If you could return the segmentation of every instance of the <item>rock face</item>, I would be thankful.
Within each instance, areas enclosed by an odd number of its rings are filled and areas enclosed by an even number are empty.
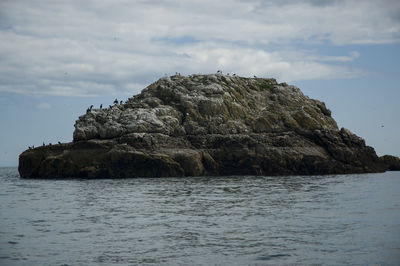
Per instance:
[[[332,174],[375,172],[388,170],[385,160],[378,158],[373,148],[366,146],[364,140],[345,129],[338,129],[337,125],[324,103],[304,96],[299,89],[286,83],[278,84],[275,79],[247,78],[218,74],[216,75],[192,75],[188,77],[177,75],[160,79],[123,104],[116,104],[106,109],[91,109],[76,121],[72,143],[61,144],[30,149],[21,154],[19,160],[19,171],[22,178],[64,178],[68,177],[87,178],[114,178],[215,175],[265,175]]]
[[[381,160],[383,164],[385,164],[388,170],[395,171],[400,171],[400,158],[393,156],[389,155],[385,155],[381,157],[380,156],[380,161]]]

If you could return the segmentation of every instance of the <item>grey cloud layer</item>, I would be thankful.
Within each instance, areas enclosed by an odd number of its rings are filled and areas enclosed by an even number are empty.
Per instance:
[[[241,1],[237,0],[217,1],[156,1],[41,1],[1,1],[0,6],[0,90],[29,94],[42,94],[66,96],[81,96],[120,92],[133,93],[164,73],[172,74],[176,71],[187,74],[213,72],[219,69],[244,75],[274,76],[287,81],[291,80],[352,77],[365,74],[360,70],[347,68],[344,63],[357,59],[360,55],[356,52],[335,57],[296,51],[295,44],[318,44],[327,42],[336,45],[359,44],[373,44],[398,42],[400,38],[400,4],[396,1],[274,1]],[[280,44],[284,49],[269,49]],[[332,61],[343,63],[331,65]]]

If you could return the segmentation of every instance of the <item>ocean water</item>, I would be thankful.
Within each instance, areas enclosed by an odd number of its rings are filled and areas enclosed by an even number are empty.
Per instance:
[[[323,264],[328,265],[400,265],[400,172],[390,172],[374,174],[323,176],[256,177],[251,176],[100,180],[26,180],[20,179],[16,168],[0,168],[0,265],[293,265]]]

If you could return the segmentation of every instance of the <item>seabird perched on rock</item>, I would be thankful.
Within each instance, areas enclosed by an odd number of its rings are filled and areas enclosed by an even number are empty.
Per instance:
[[[121,106],[123,103],[122,99],[120,102]]]
[[[45,143],[43,142],[42,146],[45,146]]]
[[[93,106],[92,104],[90,107],[90,110],[92,110]]]
[[[117,98],[116,98],[113,103],[116,104],[118,104],[118,102]]]
[[[254,74],[254,78],[257,78],[256,74],[255,76]]]
[[[100,109],[102,109],[102,104],[100,104]]]
[[[59,142],[58,140],[58,144],[61,144],[60,140]]]

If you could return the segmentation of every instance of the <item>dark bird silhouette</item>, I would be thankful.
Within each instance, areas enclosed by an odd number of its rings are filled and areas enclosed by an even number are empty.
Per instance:
[[[59,142],[58,140],[58,144],[61,144],[60,140]]]
[[[45,143],[43,142],[42,146],[45,146]]]
[[[116,104],[118,104],[118,100],[116,98],[113,103]]]
[[[90,110],[92,110],[93,106],[92,104],[90,107]]]
[[[120,102],[121,106],[123,103],[122,99]]]
[[[102,104],[100,104],[100,109],[102,109]]]

